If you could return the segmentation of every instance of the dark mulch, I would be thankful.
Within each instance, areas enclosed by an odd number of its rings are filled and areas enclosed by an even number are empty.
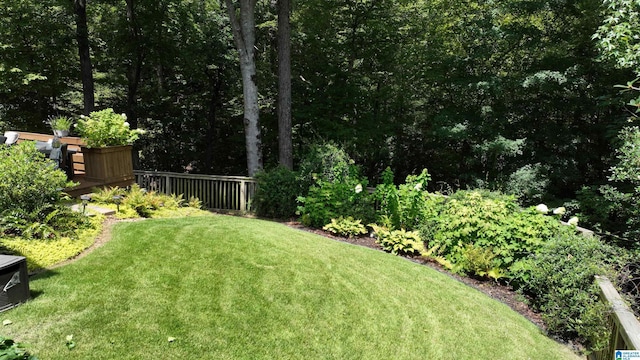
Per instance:
[[[492,298],[505,304],[515,311],[519,313],[546,332],[546,328],[540,315],[529,308],[527,304],[522,301],[520,295],[513,291],[509,286],[491,281],[471,278],[457,275],[450,272],[445,269],[437,263],[416,257],[404,257],[409,260],[430,267],[459,281],[484,293]],[[284,223],[291,227],[320,235],[335,240],[383,251],[381,247],[376,243],[374,238],[366,236],[351,238],[338,237],[326,231],[308,228],[297,222],[292,221]]]

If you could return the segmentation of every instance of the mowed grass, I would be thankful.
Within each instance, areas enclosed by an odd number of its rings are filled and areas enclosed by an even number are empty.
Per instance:
[[[544,336],[537,327],[504,305],[436,271],[385,253],[337,242],[271,222],[226,216],[211,216],[194,218],[150,220],[119,224],[114,228],[112,241],[76,262],[30,279],[33,300],[0,315],[14,323],[2,328],[2,333],[26,344],[41,359],[510,359],[578,359],[571,351]],[[70,351],[65,345],[66,335],[72,335],[77,347]]]

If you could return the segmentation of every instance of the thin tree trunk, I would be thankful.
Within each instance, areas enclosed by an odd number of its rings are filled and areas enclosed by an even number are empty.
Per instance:
[[[143,53],[141,46],[139,31],[135,11],[135,0],[126,0],[127,21],[132,44],[132,50],[129,55],[131,58],[131,62],[126,73],[128,86],[126,112],[128,121],[132,128],[137,128],[138,122],[136,109],[137,103],[137,93],[139,85],[142,67]]]
[[[278,122],[279,156],[279,163],[288,169],[293,170],[292,130],[291,107],[291,70],[290,55],[291,51],[290,34],[290,0],[278,0]]]
[[[83,88],[84,114],[87,115],[94,110],[94,105],[95,101],[94,94],[94,83],[92,71],[92,65],[90,55],[86,9],[86,0],[74,0],[74,7],[76,26],[76,35],[80,60],[81,76]]]
[[[135,0],[126,0],[126,7],[127,21],[129,29],[129,33],[132,43],[132,50],[129,55],[131,58],[131,62],[126,72],[128,86],[126,110],[127,120],[132,128],[138,128],[137,105],[137,93],[140,81],[144,54],[140,38],[140,34],[135,11]],[[139,157],[137,151],[133,151],[133,165],[134,169],[139,169]]]
[[[236,8],[232,0],[225,0],[230,20],[235,44],[239,55],[242,78],[243,90],[244,116],[244,126],[246,146],[248,175],[253,176],[263,168],[263,164],[261,144],[261,134],[259,122],[258,88],[256,82],[255,47],[255,20],[254,15],[256,0],[240,0],[240,13],[239,19],[236,13]]]

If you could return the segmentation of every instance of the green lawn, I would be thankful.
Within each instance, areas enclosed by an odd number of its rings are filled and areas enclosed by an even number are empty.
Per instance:
[[[507,359],[577,359],[568,349],[547,338],[532,324],[506,306],[436,271],[385,253],[337,242],[270,222],[226,216],[152,220],[118,224],[113,230],[113,240],[77,262],[40,275],[30,281],[34,300],[0,315],[14,323],[2,328],[2,333],[27,344],[40,359]],[[65,337],[72,334],[77,346],[71,351],[65,347]]]

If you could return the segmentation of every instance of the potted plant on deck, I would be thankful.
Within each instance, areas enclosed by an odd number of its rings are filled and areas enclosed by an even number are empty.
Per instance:
[[[55,136],[59,138],[68,136],[71,127],[73,123],[72,119],[66,116],[58,116],[50,118],[49,122]]]
[[[91,112],[88,117],[82,115],[76,126],[76,130],[87,144],[81,148],[84,159],[86,180],[112,186],[122,186],[130,184],[134,180],[132,161],[132,144],[144,132],[139,129],[130,129],[125,114],[118,114],[109,108],[101,111]]]

